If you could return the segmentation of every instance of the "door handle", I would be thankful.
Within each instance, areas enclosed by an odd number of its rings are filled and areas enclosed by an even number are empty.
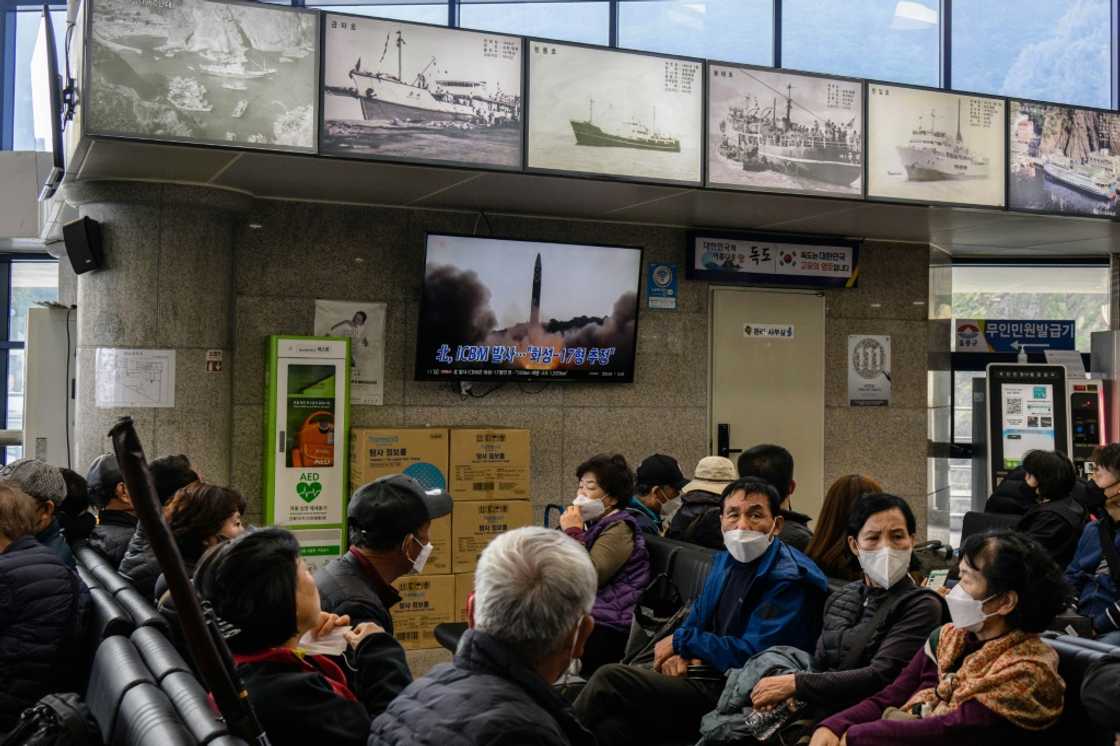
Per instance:
[[[730,447],[730,425],[727,423],[719,423],[717,426],[717,454],[722,457],[729,458],[731,453],[740,453],[743,449],[734,449]]]

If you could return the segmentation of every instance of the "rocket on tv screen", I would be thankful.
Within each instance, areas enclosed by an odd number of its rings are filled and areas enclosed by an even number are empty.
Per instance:
[[[418,333],[416,380],[552,381],[561,380],[633,382],[642,252],[639,248],[540,242],[435,234],[427,235],[425,275]]]

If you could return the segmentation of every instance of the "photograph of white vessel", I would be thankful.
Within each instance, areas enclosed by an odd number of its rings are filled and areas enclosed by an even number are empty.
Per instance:
[[[328,13],[324,18],[324,82],[320,152],[338,155],[395,158],[515,168],[521,165],[521,77],[522,55],[520,38]]]
[[[856,81],[712,64],[708,69],[709,98],[708,111],[708,184],[713,186],[799,193],[862,196],[863,167],[863,83]]]
[[[1018,210],[1056,212],[1065,214],[1116,217],[1120,212],[1120,145],[1120,115],[1108,112],[1029,102],[1012,101],[1009,120],[1010,179],[1008,207]]]
[[[122,0],[93,0],[89,44],[90,94],[84,106],[88,131],[118,136],[314,151],[316,125],[318,14],[263,5],[190,0],[133,3]]]
[[[531,169],[576,172],[693,183],[701,181],[702,140],[703,68],[698,61],[575,46],[532,40],[527,43],[530,89],[548,93],[529,97],[528,132],[528,164]]]
[[[868,87],[868,197],[999,207],[1004,205],[1004,158],[1005,116],[1003,100],[870,83]]]

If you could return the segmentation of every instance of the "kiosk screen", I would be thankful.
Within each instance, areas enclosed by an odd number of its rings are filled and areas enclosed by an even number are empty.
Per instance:
[[[1056,441],[1054,388],[1052,384],[1034,383],[1015,384],[1005,383],[1001,386],[1002,418],[1002,442],[1003,468],[1010,470],[1020,467],[1025,454],[1033,450],[1054,450]]]

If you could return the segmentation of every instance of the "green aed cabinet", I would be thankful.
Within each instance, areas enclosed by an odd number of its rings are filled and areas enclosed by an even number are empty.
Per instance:
[[[265,461],[264,475],[265,523],[286,528],[297,537],[306,563],[314,570],[341,554],[346,546],[346,505],[348,494],[349,381],[350,339],[329,337],[270,336],[268,344],[268,390],[266,400]]]

